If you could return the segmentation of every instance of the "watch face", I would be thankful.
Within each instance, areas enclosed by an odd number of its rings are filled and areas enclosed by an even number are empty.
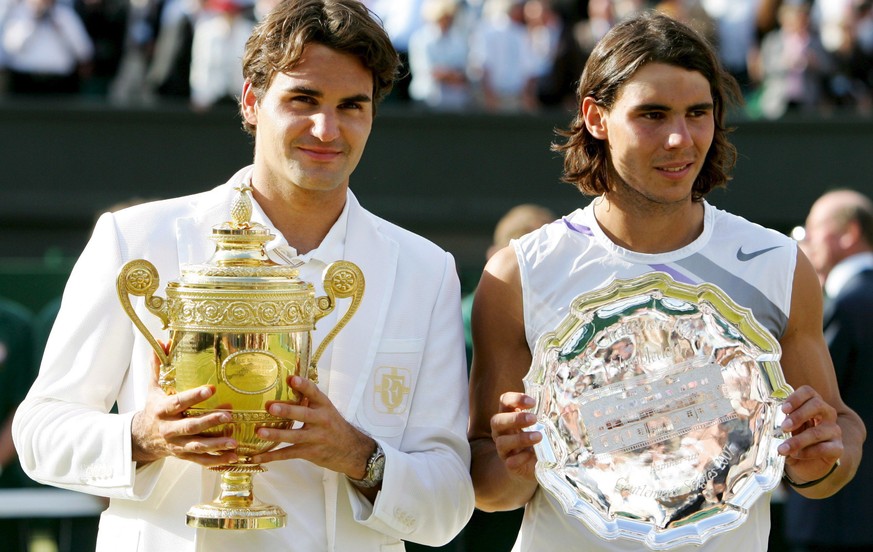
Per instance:
[[[377,450],[376,455],[372,463],[371,469],[367,475],[367,478],[375,483],[381,482],[383,478],[385,460],[385,456],[380,446]]]
[[[382,482],[385,459],[384,453],[378,443],[376,449],[372,454],[368,460],[366,468],[366,472],[364,478],[360,480],[350,480],[357,486],[363,488],[371,488],[376,486]]]

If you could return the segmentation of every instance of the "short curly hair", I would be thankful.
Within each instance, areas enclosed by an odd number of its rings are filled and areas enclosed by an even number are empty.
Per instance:
[[[243,77],[250,82],[255,96],[260,101],[276,74],[293,68],[300,60],[307,45],[314,43],[357,57],[373,74],[373,92],[374,108],[391,90],[399,72],[400,58],[378,18],[358,0],[282,0],[255,28],[247,42],[242,62]],[[255,136],[255,127],[243,118],[244,129],[251,135]]]
[[[585,195],[599,195],[609,191],[609,176],[610,164],[607,144],[591,135],[586,128],[581,108],[582,100],[590,96],[600,107],[611,110],[624,84],[642,67],[649,63],[662,63],[701,73],[709,82],[713,99],[715,128],[713,141],[702,168],[692,188],[693,201],[699,201],[714,188],[726,186],[737,157],[737,150],[726,137],[732,129],[725,127],[726,110],[742,104],[742,96],[737,82],[720,64],[714,49],[699,33],[688,26],[658,12],[647,11],[618,24],[598,43],[586,63],[577,91],[579,111],[568,129],[556,131],[566,142],[551,145],[553,150],[564,155],[564,171],[562,180],[575,186]]]

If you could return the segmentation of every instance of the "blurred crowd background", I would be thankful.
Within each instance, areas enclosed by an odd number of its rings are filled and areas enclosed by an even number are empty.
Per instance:
[[[527,113],[574,104],[574,86],[591,49],[613,24],[639,10],[656,9],[693,24],[716,45],[726,68],[739,79],[746,99],[745,116],[776,119],[790,112],[828,113],[840,109],[868,116],[873,112],[873,0],[362,0],[382,19],[408,70],[388,101],[427,110]],[[10,97],[63,94],[85,100],[129,106],[181,101],[195,110],[207,110],[220,103],[233,102],[241,87],[240,56],[253,24],[278,0],[0,0],[0,94]]]
[[[513,204],[534,200],[563,213],[580,198],[574,188],[556,184],[561,166],[547,148],[554,127],[564,124],[575,105],[575,86],[592,47],[615,23],[642,9],[658,9],[692,24],[715,44],[725,66],[740,82],[746,103],[738,118],[746,119],[736,138],[744,159],[737,169],[738,193],[716,195],[720,206],[776,228],[797,224],[821,189],[836,185],[870,189],[869,122],[853,125],[845,119],[873,119],[873,0],[362,0],[382,19],[405,63],[405,73],[387,101],[401,111],[443,114],[444,127],[431,124],[436,117],[406,118],[386,110],[355,178],[366,205],[385,217],[413,227],[452,251],[458,259],[466,291],[473,291],[490,235],[478,236]],[[0,488],[34,484],[15,468],[7,423],[35,374],[45,337],[57,310],[57,295],[97,208],[141,194],[151,196],[186,193],[220,181],[251,155],[237,126],[220,113],[232,111],[242,85],[240,57],[253,25],[279,0],[0,0],[0,101],[47,101],[4,111],[0,161],[7,175],[0,207],[0,228],[5,234],[0,293],[27,304],[25,308],[0,298],[0,469]],[[38,495],[31,511],[22,501],[0,504],[0,550],[37,550],[34,542],[50,541],[41,551],[91,550],[100,505],[85,504],[68,517],[33,520],[26,516],[58,516],[63,506],[57,495]],[[511,543],[519,511],[490,528],[478,523],[450,550],[506,549]],[[56,264],[13,262],[12,257],[42,256],[41,240],[68,238]],[[70,102],[136,109],[118,116],[66,109]],[[775,514],[770,551],[784,550],[781,515]],[[149,106],[181,106],[193,112],[155,117]],[[819,119],[835,113],[848,116],[824,125]],[[488,113],[530,115],[543,117],[490,117]],[[65,105],[54,111],[45,108],[60,97]],[[808,113],[812,122],[795,119]]]

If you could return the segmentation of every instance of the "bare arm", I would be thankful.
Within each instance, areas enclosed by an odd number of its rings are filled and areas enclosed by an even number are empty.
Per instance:
[[[825,498],[835,493],[853,478],[861,459],[862,445],[866,437],[866,429],[859,416],[846,405],[841,398],[831,358],[822,333],[822,302],[819,282],[810,263],[803,254],[799,252],[793,287],[791,311],[787,329],[781,340],[783,369],[787,382],[796,390],[788,398],[783,408],[789,416],[783,427],[794,435],[780,447],[779,452],[786,456],[786,473],[795,482],[802,483],[815,480],[825,475],[839,458],[841,465],[835,472],[816,485],[797,491],[808,498]]]
[[[541,433],[521,431],[535,421],[534,415],[524,410],[534,406],[534,401],[523,393],[522,379],[529,369],[532,357],[525,336],[520,277],[514,251],[508,246],[489,259],[478,286],[472,316],[474,351],[470,381],[471,419],[468,435],[472,451],[471,470],[478,508],[485,511],[511,510],[522,506],[528,502],[537,488],[534,470],[536,460],[532,445],[542,439]]]

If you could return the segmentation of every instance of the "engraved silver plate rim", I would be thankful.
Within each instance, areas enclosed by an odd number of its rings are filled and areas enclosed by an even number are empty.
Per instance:
[[[737,491],[732,499],[722,505],[721,511],[698,520],[692,515],[676,524],[662,528],[653,523],[616,515],[611,518],[582,498],[560,474],[546,466],[549,458],[555,458],[546,436],[541,400],[543,395],[547,354],[584,324],[583,320],[598,310],[638,296],[667,298],[693,302],[698,306],[709,305],[737,331],[760,351],[760,355],[749,360],[757,361],[759,368],[757,374],[771,391],[764,400],[780,418],[782,412],[776,407],[791,391],[783,376],[779,362],[781,351],[778,341],[755,319],[750,310],[739,306],[718,287],[708,283],[694,285],[679,283],[666,273],[652,272],[632,279],[615,280],[604,288],[579,295],[572,302],[569,313],[555,330],[540,337],[537,342],[531,367],[523,381],[526,393],[534,397],[537,403],[533,410],[539,421],[529,429],[544,432],[545,439],[534,447],[538,458],[536,476],[539,483],[562,507],[567,515],[577,518],[596,534],[608,540],[622,538],[640,542],[655,550],[666,550],[690,544],[702,544],[713,536],[735,528],[745,521],[748,510],[761,495],[778,485],[785,459],[774,450],[785,436],[778,429],[779,419],[767,426],[773,433],[765,454],[759,451],[757,456],[763,458],[761,463],[756,462],[753,475],[731,489]]]

